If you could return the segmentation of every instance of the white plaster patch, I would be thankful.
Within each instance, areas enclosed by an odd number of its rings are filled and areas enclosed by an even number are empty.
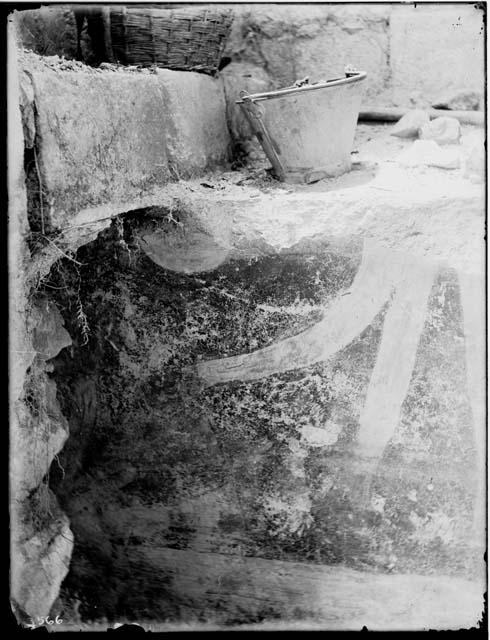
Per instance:
[[[371,500],[371,506],[373,510],[380,514],[384,513],[384,508],[386,501],[386,499],[381,496],[377,495],[375,495]]]
[[[301,433],[301,441],[313,447],[330,446],[336,443],[339,435],[342,429],[340,425],[334,423],[330,421],[326,423],[324,428],[319,428],[308,425],[303,425]]]

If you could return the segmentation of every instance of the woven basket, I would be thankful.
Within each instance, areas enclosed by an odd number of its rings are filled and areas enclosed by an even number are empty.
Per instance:
[[[115,60],[123,64],[133,64],[141,66],[149,66],[153,65],[178,70],[197,71],[214,75],[217,70],[224,47],[231,28],[233,18],[231,9],[222,9],[217,6],[170,9],[111,8],[110,17],[110,25],[112,49]]]

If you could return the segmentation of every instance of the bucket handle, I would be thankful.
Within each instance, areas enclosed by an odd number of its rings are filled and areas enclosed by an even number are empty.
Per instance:
[[[264,109],[262,105],[256,103],[246,90],[242,90],[239,95],[243,102],[243,105],[250,118],[250,122],[254,130],[256,136],[262,144],[271,162],[278,177],[285,176],[285,169],[280,159],[275,147],[265,126],[262,119],[264,115]]]

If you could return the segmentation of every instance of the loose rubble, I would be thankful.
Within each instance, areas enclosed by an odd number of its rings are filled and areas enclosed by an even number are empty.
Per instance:
[[[391,131],[391,135],[403,138],[414,138],[418,136],[420,128],[429,123],[430,120],[428,112],[420,109],[415,109],[404,115],[394,126]]]
[[[483,110],[483,96],[479,92],[468,90],[463,90],[458,92],[444,95],[439,98],[432,104],[433,108],[453,110]]]
[[[458,120],[450,117],[439,117],[423,125],[419,130],[419,138],[423,140],[432,140],[441,145],[454,144],[458,144],[461,134],[461,128]]]

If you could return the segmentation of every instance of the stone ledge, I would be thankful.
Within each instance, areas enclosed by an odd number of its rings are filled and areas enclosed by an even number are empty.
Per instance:
[[[109,203],[119,199],[130,200],[180,177],[189,177],[227,162],[230,142],[226,119],[226,106],[222,81],[201,74],[160,69],[153,73],[91,69],[79,63],[49,59],[26,53],[20,58],[25,87],[27,78],[32,82],[38,162],[44,190],[44,213],[46,224],[54,228],[65,226],[72,214],[88,207]],[[24,103],[24,121],[30,111]]]

